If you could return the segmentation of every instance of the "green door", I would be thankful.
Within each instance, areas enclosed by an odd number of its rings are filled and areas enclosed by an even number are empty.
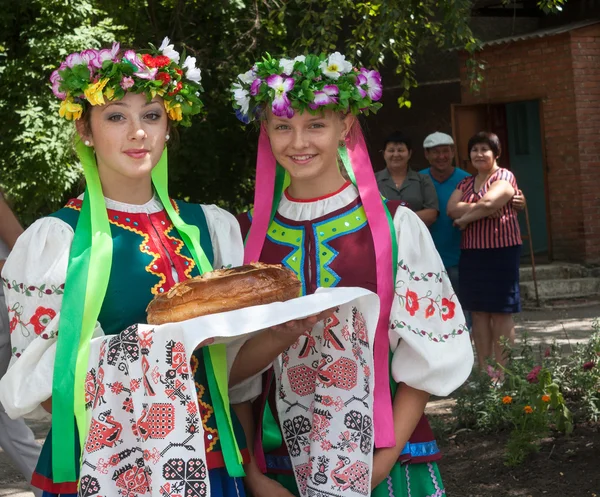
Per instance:
[[[506,116],[508,136],[508,149],[510,168],[516,178],[519,187],[526,196],[529,214],[533,249],[535,254],[548,253],[548,240],[546,202],[546,194],[540,122],[539,101],[525,101],[506,104]],[[527,235],[525,212],[519,214],[519,218],[522,235]],[[523,254],[529,254],[529,243],[524,240],[523,249]]]

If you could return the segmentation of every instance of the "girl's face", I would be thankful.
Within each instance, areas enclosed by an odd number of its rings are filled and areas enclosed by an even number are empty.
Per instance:
[[[308,112],[296,113],[292,118],[276,117],[269,109],[265,125],[270,140],[272,151],[277,161],[290,175],[292,180],[313,180],[328,177],[333,174],[338,174],[337,151],[340,140],[344,140],[354,121],[354,117],[350,115],[343,116],[330,110],[314,115]]]
[[[162,100],[159,96],[148,103],[145,94],[126,93],[123,99],[92,108],[88,130],[82,122],[78,121],[77,126],[78,131],[83,140],[88,140],[95,150],[99,173],[103,182],[126,182],[149,179],[153,169],[161,157],[165,144],[168,127],[168,119]]]
[[[474,145],[471,149],[470,154],[470,158],[473,165],[478,171],[482,173],[490,171],[494,166],[496,162],[496,158],[492,150],[487,143],[480,143]]]
[[[412,150],[411,152],[404,143],[395,143],[391,142],[386,145],[384,152],[384,158],[387,168],[391,170],[406,170],[408,166],[408,162],[412,154]]]

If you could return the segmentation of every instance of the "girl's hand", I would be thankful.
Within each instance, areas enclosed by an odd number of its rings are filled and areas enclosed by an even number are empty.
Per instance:
[[[334,313],[334,309],[329,309],[317,314],[303,319],[290,321],[279,325],[274,326],[267,330],[271,336],[272,339],[284,345],[285,349],[295,343],[298,339],[302,335],[313,328],[315,324],[330,317]]]
[[[259,471],[247,471],[247,475],[244,480],[249,492],[252,497],[295,497],[277,481],[271,479],[263,474]]]

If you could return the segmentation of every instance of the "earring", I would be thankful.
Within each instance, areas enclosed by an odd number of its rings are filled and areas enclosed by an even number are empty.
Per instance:
[[[345,140],[339,140],[338,147],[342,148],[346,146],[346,144]]]
[[[84,143],[84,145],[89,147],[91,146],[91,142],[89,140],[85,140]]]
[[[168,134],[166,134],[165,139],[167,142],[170,138],[170,135]]]

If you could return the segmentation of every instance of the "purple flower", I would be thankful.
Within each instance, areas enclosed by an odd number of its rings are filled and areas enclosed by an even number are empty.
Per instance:
[[[539,381],[538,376],[543,367],[539,366],[535,366],[530,372],[527,376],[526,379],[529,383],[538,383]]]
[[[124,55],[123,58],[134,66],[135,72],[135,76],[142,79],[152,80],[155,79],[156,74],[158,70],[157,68],[148,68],[143,62],[139,56],[132,50],[127,50]]]
[[[83,58],[81,57],[80,53],[72,53],[66,57],[65,62],[66,67],[72,68],[76,65],[83,64],[84,62]]]
[[[59,88],[62,80],[59,74],[58,69],[52,72],[50,77],[50,81],[52,85],[52,91],[55,96],[63,101],[66,97],[66,93],[60,92]]]
[[[123,90],[126,90],[130,88],[134,85],[134,81],[133,78],[125,76],[121,79],[120,85]]]
[[[275,90],[275,97],[272,104],[272,110],[273,114],[279,117],[286,117],[291,118],[294,114],[289,97],[288,99],[287,94],[293,87],[295,82],[293,78],[284,78],[279,75],[271,75],[267,80],[267,85],[271,88]]]
[[[325,85],[322,91],[315,91],[313,103],[309,104],[310,108],[314,110],[321,106],[331,104],[335,104],[338,102],[338,98],[336,97],[339,93],[339,88],[335,85]]]
[[[382,96],[382,86],[380,73],[374,70],[369,70],[365,68],[362,68],[357,76],[356,84],[360,93],[362,98],[368,95],[373,101],[379,100]]]
[[[258,95],[262,81],[260,78],[256,78],[251,84],[250,93],[250,95],[254,96]]]

